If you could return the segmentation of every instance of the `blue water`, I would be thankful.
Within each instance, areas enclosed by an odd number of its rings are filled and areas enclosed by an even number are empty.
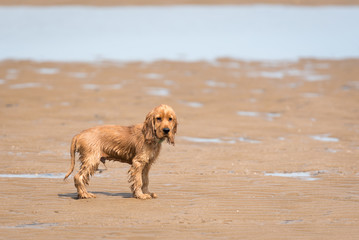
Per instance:
[[[82,6],[42,7],[0,7],[0,60],[9,59],[29,59],[41,61],[88,61],[105,60],[128,61],[150,61],[162,59],[191,61],[200,60],[213,60],[219,57],[229,57],[242,60],[294,60],[307,57],[326,59],[359,58],[359,7],[355,6],[303,7],[274,5],[220,6],[190,6],[122,7],[86,7]]]

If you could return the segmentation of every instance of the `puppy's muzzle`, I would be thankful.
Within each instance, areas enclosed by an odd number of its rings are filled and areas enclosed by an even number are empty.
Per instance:
[[[166,134],[168,134],[170,131],[170,129],[168,128],[163,128],[163,132]]]

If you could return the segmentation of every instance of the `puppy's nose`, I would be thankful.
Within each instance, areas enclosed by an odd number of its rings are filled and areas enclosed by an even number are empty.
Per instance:
[[[166,134],[168,134],[170,130],[169,128],[163,128],[163,132]]]

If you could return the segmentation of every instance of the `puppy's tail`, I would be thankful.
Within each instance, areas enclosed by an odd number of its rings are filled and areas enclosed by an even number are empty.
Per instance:
[[[71,166],[68,172],[64,178],[65,181],[73,171],[74,170],[75,162],[76,145],[77,141],[77,136],[78,135],[74,136],[72,140],[70,152],[71,156]]]

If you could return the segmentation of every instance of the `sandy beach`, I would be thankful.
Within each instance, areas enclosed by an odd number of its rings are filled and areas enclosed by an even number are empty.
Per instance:
[[[0,158],[3,167],[0,171],[0,239],[266,239],[359,239],[359,163],[359,59],[321,60],[308,58],[295,61],[241,61],[230,58],[221,58],[214,61],[185,61],[123,62],[108,61],[86,62],[39,62],[28,60],[4,60],[0,62]],[[96,199],[77,200],[72,174],[67,182],[61,180],[71,165],[69,151],[71,138],[80,131],[93,126],[109,124],[129,125],[143,122],[148,111],[162,103],[170,105],[176,111],[179,123],[175,146],[164,144],[159,159],[150,171],[150,189],[160,197],[145,201],[132,198],[127,179],[128,164],[114,162],[107,163],[108,170],[98,171],[90,182],[89,191],[97,195]],[[4,6],[10,1],[0,1]]]
[[[27,61],[5,61],[0,64],[1,86],[1,158],[3,162],[1,182],[1,215],[0,230],[3,239],[61,239],[75,236],[92,239],[135,239],[141,237],[156,239],[175,237],[181,239],[205,239],[210,238],[291,239],[356,239],[359,233],[357,226],[359,217],[356,210],[359,204],[358,189],[358,118],[359,60],[332,61],[304,60],[292,63],[241,62],[229,59],[223,59],[214,63],[200,62],[193,63],[177,62],[129,63],[121,65],[109,62],[93,64],[69,63],[39,63]],[[176,110],[180,124],[175,148],[166,144],[150,175],[151,189],[159,195],[157,200],[142,201],[132,198],[127,181],[127,164],[109,163],[108,170],[97,174],[92,178],[89,190],[97,194],[97,199],[75,200],[76,194],[72,179],[64,183],[61,178],[69,167],[69,146],[72,136],[85,128],[105,124],[128,125],[143,121],[148,110],[161,103],[167,103]],[[18,174],[29,174],[20,179]]]

